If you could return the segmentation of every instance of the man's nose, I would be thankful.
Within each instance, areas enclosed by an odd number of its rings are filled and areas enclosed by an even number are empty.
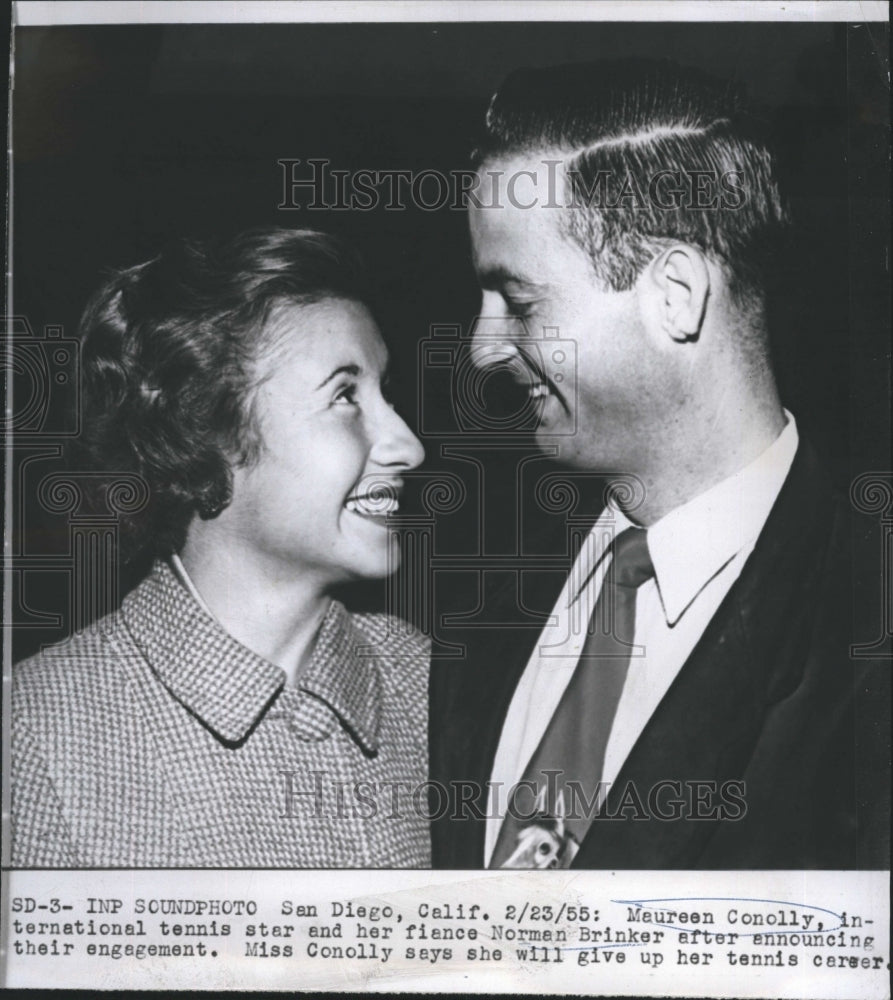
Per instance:
[[[482,369],[510,362],[519,357],[518,341],[524,334],[523,328],[519,329],[520,321],[516,319],[499,317],[490,318],[481,316],[476,320],[472,330],[470,351],[472,364],[476,367]]]

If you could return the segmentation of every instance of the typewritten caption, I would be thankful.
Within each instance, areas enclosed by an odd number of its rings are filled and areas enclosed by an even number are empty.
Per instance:
[[[887,997],[889,975],[887,877],[884,873],[656,873],[618,872],[473,873],[356,871],[302,872],[200,870],[184,875],[175,871],[10,872],[4,879],[5,985],[22,987],[59,986],[226,988],[269,987],[347,987],[471,990],[683,995],[699,992],[722,996],[732,982],[737,996]]]

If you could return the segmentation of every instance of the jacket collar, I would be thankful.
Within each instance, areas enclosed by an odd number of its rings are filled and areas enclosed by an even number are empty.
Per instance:
[[[746,565],[626,760],[608,795],[608,813],[613,814],[629,782],[643,797],[663,779],[739,779],[744,774],[770,705],[784,699],[801,683],[813,604],[814,582],[821,574],[836,503],[831,487],[811,448],[801,441],[788,476]],[[682,820],[674,822],[594,822],[583,842],[573,867],[695,867],[699,852],[715,830],[715,823]]]
[[[148,577],[124,600],[122,608],[126,624],[153,671],[172,695],[222,740],[236,745],[244,741],[285,687],[285,671],[240,644],[194,599],[166,562],[157,561]],[[360,655],[369,643],[342,604],[333,600],[320,627],[308,667],[298,680],[300,694],[327,705],[366,753],[377,752],[381,709],[381,682],[375,658]],[[310,704],[298,704],[297,712],[311,709]]]
[[[382,682],[377,660],[371,653],[371,640],[357,628],[352,617],[340,602],[333,600],[318,633],[310,664],[297,683],[301,691],[328,705],[363,750],[369,754],[378,753],[382,696]]]

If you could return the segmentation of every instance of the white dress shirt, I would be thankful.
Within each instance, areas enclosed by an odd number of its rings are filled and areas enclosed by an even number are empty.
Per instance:
[[[696,645],[750,555],[790,469],[799,441],[794,417],[786,410],[787,424],[777,439],[750,464],[648,527],[648,545],[656,575],[641,586],[637,592],[634,643],[628,672],[607,745],[601,781],[613,782],[642,731]],[[610,504],[601,514],[583,544],[566,583],[515,690],[503,727],[493,766],[485,845],[485,863],[490,861],[511,789],[523,776],[523,772],[540,741],[577,666],[591,616],[611,557],[606,551],[613,537],[633,524],[621,511]]]

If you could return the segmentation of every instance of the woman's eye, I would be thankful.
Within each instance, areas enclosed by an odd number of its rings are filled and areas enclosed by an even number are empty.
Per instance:
[[[356,405],[357,385],[351,384],[340,388],[333,399],[333,403],[341,405]]]

